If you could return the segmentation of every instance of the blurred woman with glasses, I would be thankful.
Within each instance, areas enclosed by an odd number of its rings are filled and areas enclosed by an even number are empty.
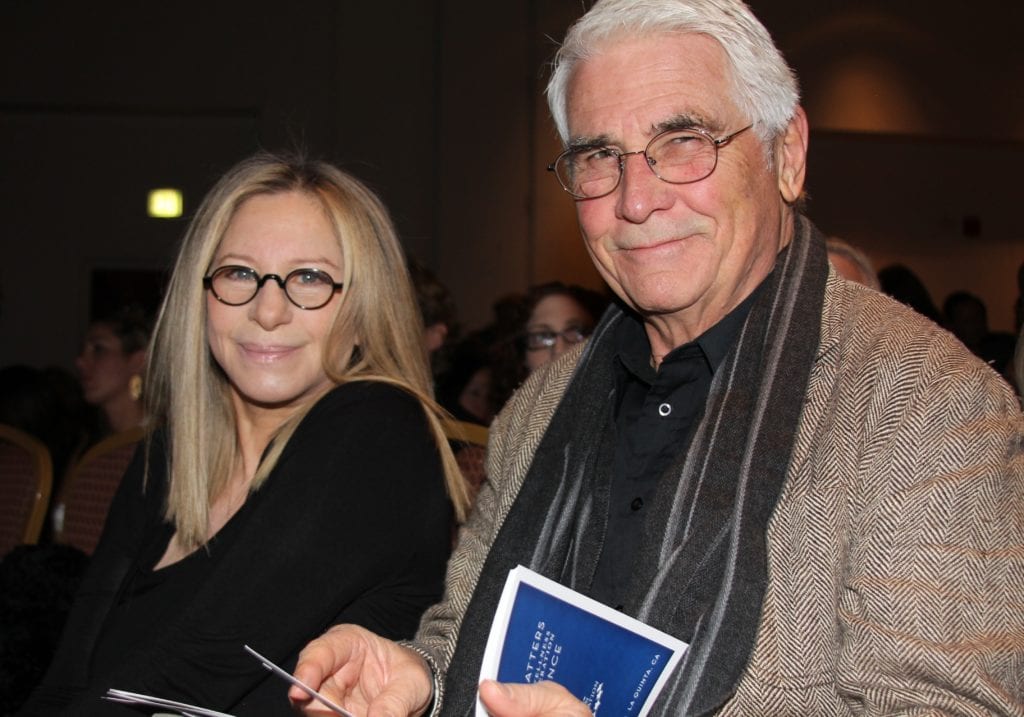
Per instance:
[[[69,619],[57,657],[23,714],[122,714],[125,709],[100,698],[109,687],[139,692],[240,715],[287,711],[286,685],[242,650],[246,644],[289,670],[308,641],[335,623],[356,623],[395,638],[412,636],[422,610],[440,598],[453,516],[463,518],[467,494],[441,428],[422,347],[417,309],[398,241],[385,208],[360,182],[328,164],[261,154],[236,165],[209,193],[188,230],[155,329],[144,394],[154,430],[132,464],[113,503],[104,534]]]
[[[495,343],[492,380],[492,393],[496,411],[501,408],[514,391],[531,372],[562,355],[589,336],[608,303],[607,299],[596,292],[577,286],[555,281],[531,287],[525,296],[501,300],[495,306],[498,339]]]

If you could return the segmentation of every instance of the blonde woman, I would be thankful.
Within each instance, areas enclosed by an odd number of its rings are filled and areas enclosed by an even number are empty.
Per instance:
[[[440,427],[421,344],[421,325],[400,247],[384,206],[361,183],[328,164],[260,154],[237,165],[210,191],[187,232],[156,327],[147,376],[147,406],[158,427],[126,475],[50,672],[24,714],[120,714],[123,709],[99,698],[110,687],[152,694],[238,715],[287,712],[286,686],[242,650],[245,643],[282,665],[293,665],[299,649],[333,623],[357,623],[393,637],[412,636],[421,611],[440,597],[453,517],[463,518],[467,494]]]

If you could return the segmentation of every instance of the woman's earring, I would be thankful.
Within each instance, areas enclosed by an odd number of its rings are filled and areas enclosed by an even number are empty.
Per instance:
[[[138,401],[141,397],[142,393],[142,379],[140,375],[136,374],[131,376],[129,383],[129,390],[131,397],[134,401]]]

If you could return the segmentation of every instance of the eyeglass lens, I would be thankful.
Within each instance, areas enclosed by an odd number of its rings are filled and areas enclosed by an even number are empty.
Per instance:
[[[581,198],[595,198],[611,193],[617,186],[621,177],[623,158],[629,154],[642,154],[656,176],[669,183],[682,184],[699,181],[710,175],[716,168],[718,145],[711,136],[699,131],[682,129],[665,132],[653,138],[643,152],[621,152],[612,148],[596,147],[573,149],[561,154],[553,165],[559,182],[572,195]]]
[[[226,304],[236,306],[246,304],[254,298],[266,281],[273,280],[284,290],[289,300],[299,308],[308,309],[320,308],[329,302],[335,291],[340,285],[336,284],[331,276],[325,272],[311,269],[297,269],[289,273],[283,280],[275,274],[267,274],[261,277],[252,268],[241,266],[223,266],[213,272],[206,283],[218,300]]]
[[[564,341],[569,344],[576,344],[581,342],[586,339],[590,331],[575,327],[571,327],[559,332],[548,330],[543,330],[527,332],[526,337],[526,348],[531,351],[535,350],[550,349],[555,346],[558,337],[561,336]]]

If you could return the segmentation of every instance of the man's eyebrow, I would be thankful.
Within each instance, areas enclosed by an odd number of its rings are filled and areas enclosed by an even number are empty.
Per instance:
[[[574,150],[598,147],[613,146],[610,136],[604,134],[593,136],[578,136],[571,139],[568,144],[568,149]]]
[[[688,129],[704,129],[714,132],[717,128],[713,122],[710,122],[705,118],[695,114],[685,113],[681,113],[656,124],[651,126],[651,137],[666,131]]]

